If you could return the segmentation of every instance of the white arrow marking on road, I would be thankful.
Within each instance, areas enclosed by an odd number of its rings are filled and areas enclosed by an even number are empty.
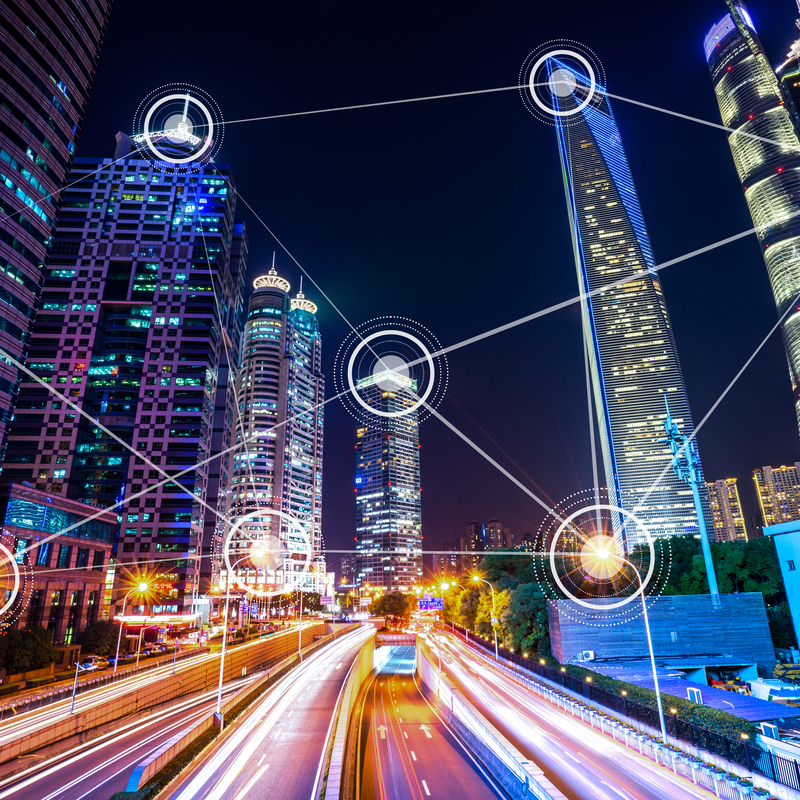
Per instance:
[[[381,737],[381,739],[385,739],[386,737],[386,730],[387,730],[386,726],[382,725],[377,728],[377,729],[380,733]]]
[[[342,663],[338,663],[340,664],[335,665],[335,669],[338,669],[342,667]]]
[[[423,724],[419,726],[421,730],[423,730],[427,737],[428,738],[432,738],[432,736],[427,725]]]

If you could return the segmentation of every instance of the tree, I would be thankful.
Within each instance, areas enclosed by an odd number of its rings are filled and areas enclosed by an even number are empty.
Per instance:
[[[471,631],[475,632],[475,624],[481,592],[477,587],[469,586],[471,587],[461,592],[458,597],[458,603],[456,615],[456,620],[461,626],[466,628]]]
[[[81,645],[82,653],[104,656],[115,652],[119,633],[119,626],[110,621],[99,620],[89,624],[86,628],[77,638],[77,642]]]
[[[475,620],[475,631],[482,636],[493,637],[493,627],[492,618],[494,610],[498,629],[498,640],[504,640],[506,633],[503,629],[501,620],[510,600],[511,590],[495,591],[494,596],[494,609],[492,593],[490,589],[481,593]]]
[[[511,592],[509,601],[501,620],[504,632],[504,645],[509,649],[533,654],[537,653],[542,640],[549,637],[547,601],[537,584],[526,583],[520,585]]]
[[[52,645],[51,633],[39,625],[25,630],[11,630],[0,636],[0,668],[4,668],[8,674],[16,674],[46,668],[54,663],[58,654],[57,648]]]
[[[383,594],[376,598],[369,606],[369,611],[372,616],[382,616],[387,621],[391,618],[397,621],[401,620],[406,623],[410,617],[411,609],[408,597],[400,592],[390,592],[392,593]]]

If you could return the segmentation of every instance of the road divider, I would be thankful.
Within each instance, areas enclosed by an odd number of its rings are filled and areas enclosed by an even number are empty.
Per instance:
[[[418,642],[416,679],[420,689],[443,720],[513,800],[566,800],[565,796],[548,780],[540,768],[516,749],[463,695],[438,668],[438,658],[422,642]]]
[[[348,762],[347,755],[349,740],[352,735],[350,722],[361,686],[375,667],[375,635],[373,631],[363,646],[352,665],[338,703],[337,720],[335,727],[323,798],[323,800],[339,800],[343,785],[347,782],[344,774],[345,766]],[[380,656],[384,663],[388,655],[388,648],[382,648],[387,651]]]

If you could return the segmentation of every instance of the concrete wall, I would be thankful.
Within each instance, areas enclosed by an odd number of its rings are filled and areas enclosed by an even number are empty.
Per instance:
[[[720,594],[718,607],[714,606],[710,595],[665,596],[648,598],[647,603],[655,657],[672,657],[717,653],[740,659],[744,663],[756,663],[771,672],[775,659],[762,593]],[[641,613],[629,613],[621,625],[619,610],[602,610],[603,600],[594,600],[599,609],[593,611],[568,600],[549,601],[548,605],[552,652],[562,664],[575,659],[582,650],[594,650],[597,658],[616,657],[650,657]],[[636,610],[641,611],[639,600]]]
[[[0,749],[0,765],[72,737],[81,736],[92,729],[179,697],[210,689],[219,683],[219,662],[218,653],[193,667],[166,676],[133,692],[126,693],[124,684],[119,685],[120,693],[115,702],[100,704],[78,712],[70,717],[61,717],[48,727],[32,731]],[[224,679],[228,681],[264,666],[281,660],[297,652],[299,633],[295,630],[286,635],[277,635],[258,642],[253,642],[232,648],[226,653]],[[316,636],[325,633],[325,625],[320,623],[303,629],[302,636],[303,647],[311,644]],[[58,708],[63,714],[63,706]]]

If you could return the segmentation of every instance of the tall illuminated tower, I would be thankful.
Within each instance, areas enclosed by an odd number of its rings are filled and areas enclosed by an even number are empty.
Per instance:
[[[670,321],[646,228],[616,121],[602,87],[597,87],[593,100],[578,110],[589,89],[588,78],[552,58],[548,64],[553,106],[565,115],[555,117],[579,286],[586,295],[581,307],[604,467],[610,502],[636,514],[654,538],[698,532],[698,525],[690,488],[681,483],[670,468],[670,450],[664,441],[665,397],[682,434],[691,435],[694,429]],[[641,541],[640,534],[616,518],[614,522],[616,539],[629,551]],[[704,483],[701,498],[708,526],[711,530]]]
[[[730,13],[712,27],[705,39],[705,51],[723,124],[732,129],[728,141],[754,226],[758,227],[757,234],[779,316],[786,314],[782,327],[799,428],[800,424],[800,311],[792,306],[800,291],[800,216],[788,216],[797,213],[797,178],[800,167],[800,144],[775,75],[764,54],[751,19],[743,4],[729,1]]]
[[[388,370],[357,381],[356,389],[364,402],[380,413],[363,412],[363,422],[357,431],[356,510],[357,549],[359,565],[359,582],[390,591],[407,592],[422,580],[420,467],[417,411],[402,413],[417,402],[417,384],[415,380]]]
[[[246,551],[252,539],[273,535],[287,547],[286,559],[276,566],[278,574],[266,577],[244,567],[235,570],[249,583],[280,583],[289,588],[324,593],[326,580],[321,525],[324,378],[322,374],[321,338],[316,317],[317,306],[300,292],[290,300],[290,283],[272,270],[255,280],[243,334],[241,368],[238,378],[239,418],[234,429],[237,446],[233,469],[231,509],[234,522],[256,511],[273,508],[296,519],[307,532],[311,549],[310,568],[304,567],[304,545],[285,545],[299,531],[278,514],[266,522],[273,527],[266,530],[261,516],[242,526],[232,545],[231,564]]]

